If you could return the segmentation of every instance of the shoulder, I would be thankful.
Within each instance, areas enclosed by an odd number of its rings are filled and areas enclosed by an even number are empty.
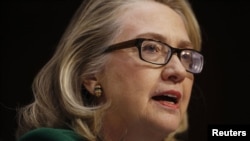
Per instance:
[[[46,128],[39,128],[30,131],[22,136],[21,137],[18,141],[52,141],[85,141],[82,137],[73,131],[72,130],[64,129]]]

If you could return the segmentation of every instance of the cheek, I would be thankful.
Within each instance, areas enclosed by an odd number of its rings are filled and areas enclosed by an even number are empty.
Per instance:
[[[187,79],[183,81],[185,81],[183,84],[183,89],[184,87],[183,92],[184,92],[182,104],[182,109],[181,107],[182,111],[180,112],[184,113],[186,112],[190,99],[192,90],[193,80],[194,79],[190,79],[186,78]]]
[[[121,96],[122,97],[131,97],[129,96],[135,97],[140,93],[142,93],[142,90],[149,93],[149,90],[152,84],[149,84],[153,81],[149,81],[155,78],[157,74],[153,72],[152,73],[152,69],[149,69],[148,66],[140,65],[142,64],[140,59],[138,59],[138,52],[126,53],[120,52],[122,53],[117,53],[113,55],[109,62],[106,66],[103,75],[102,84],[105,89],[106,94],[108,98],[112,98],[113,100],[114,94],[116,98]]]
[[[149,96],[154,86],[153,82],[159,77],[159,72],[154,71],[147,66],[143,66],[131,57],[128,59],[117,59],[120,57],[115,57],[117,58],[110,61],[106,66],[104,75],[102,81],[103,88],[105,92],[105,95],[107,99],[112,101],[112,106],[115,111],[113,111],[122,115],[126,116],[129,114],[131,115],[130,119],[139,112],[146,108]],[[119,56],[122,58],[122,55]]]
[[[106,96],[108,99],[117,100],[121,99],[122,102],[126,99],[131,100],[140,98],[145,97],[146,94],[150,92],[150,87],[152,87],[152,83],[151,85],[150,83],[152,79],[152,76],[144,75],[145,73],[148,74],[146,70],[140,71],[141,68],[137,67],[139,66],[134,66],[128,65],[124,63],[124,64],[116,67],[110,68],[109,69],[105,74],[103,81]]]

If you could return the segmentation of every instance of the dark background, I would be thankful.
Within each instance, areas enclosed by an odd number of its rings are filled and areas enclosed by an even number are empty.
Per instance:
[[[245,0],[230,1],[226,0],[190,0],[193,8],[201,27],[203,39],[203,48],[202,52],[205,57],[205,64],[204,71],[196,76],[194,92],[190,104],[189,111],[190,129],[188,133],[188,137],[190,141],[207,141],[207,130],[208,126],[225,125],[243,125],[250,124],[250,93],[249,91],[250,85],[249,81],[250,77],[249,64],[250,66],[250,52],[248,51],[250,46],[250,33],[248,21],[250,17],[247,1]],[[52,55],[55,48],[58,42],[76,9],[80,5],[81,0],[67,0],[35,1],[23,0],[16,2],[12,1],[6,2],[1,1],[1,73],[1,89],[0,100],[1,120],[0,141],[14,141],[14,134],[16,126],[16,108],[27,104],[32,100],[31,85],[33,79],[38,71],[48,60]]]

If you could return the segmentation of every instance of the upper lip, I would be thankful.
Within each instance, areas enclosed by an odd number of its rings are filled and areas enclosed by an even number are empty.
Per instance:
[[[171,89],[173,90],[167,90],[158,92],[151,97],[154,98],[152,97],[162,96],[166,96],[171,97],[177,100],[176,101],[175,103],[178,103],[180,100],[182,96],[181,92],[177,90]]]

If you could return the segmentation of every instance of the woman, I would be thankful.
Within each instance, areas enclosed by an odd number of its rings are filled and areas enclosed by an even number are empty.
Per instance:
[[[34,102],[20,110],[19,128],[17,133],[19,141],[38,140],[69,140],[76,141],[80,140],[93,141],[150,141],[175,140],[175,134],[187,129],[187,109],[192,89],[195,73],[200,73],[203,66],[203,57],[199,52],[201,43],[199,27],[195,17],[187,1],[183,0],[104,0],[97,1],[85,0],[75,15],[70,25],[66,31],[53,57],[44,67],[33,82]]]

